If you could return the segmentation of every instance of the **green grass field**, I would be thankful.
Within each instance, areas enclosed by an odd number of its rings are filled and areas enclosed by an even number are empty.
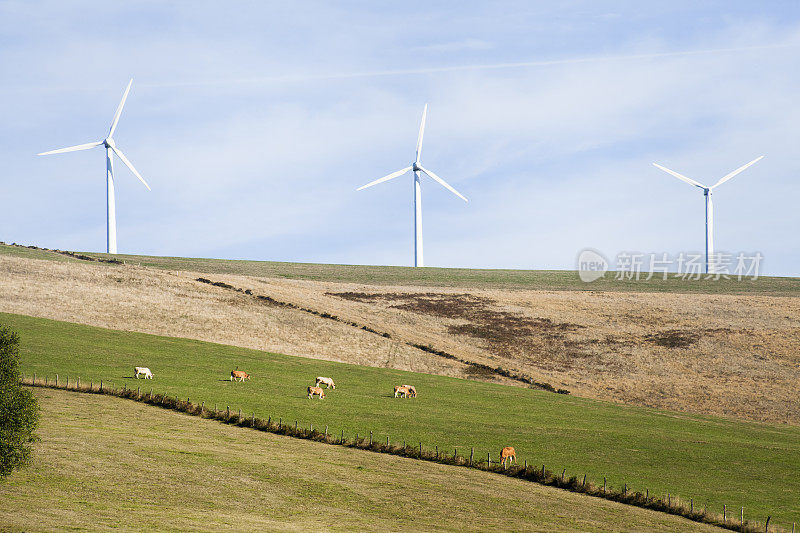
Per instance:
[[[770,514],[774,523],[787,525],[800,518],[800,428],[750,423],[638,408],[531,390],[443,377],[299,358],[189,340],[117,331],[1,313],[0,322],[11,326],[22,335],[22,357],[24,373],[75,378],[116,387],[142,387],[142,392],[167,393],[211,408],[215,405],[262,417],[281,417],[285,423],[328,428],[331,433],[363,436],[372,431],[375,439],[385,441],[387,434],[393,443],[421,443],[428,449],[438,444],[441,452],[468,455],[474,446],[476,458],[485,458],[488,450],[495,458],[501,446],[514,445],[520,460],[582,477],[601,484],[605,475],[610,486],[619,487],[626,482],[631,491],[649,489],[652,495],[673,494],[714,511],[744,506],[746,516],[763,521]],[[333,376],[338,385],[325,400],[307,400],[305,390],[317,375]],[[416,384],[420,397],[406,400],[392,398],[392,386],[402,383]],[[133,366],[150,366],[156,379],[144,381],[132,379]],[[232,383],[226,379],[236,366],[253,374],[250,382]]]
[[[571,531],[594,532],[623,531],[720,531],[712,527],[672,516],[479,471],[401,458],[264,433],[231,426],[112,397],[34,388],[43,413],[32,466],[17,471],[0,484],[0,531],[102,530],[151,531],[331,531]]]
[[[461,287],[474,289],[489,288],[518,288],[535,290],[613,291],[636,292],[663,292],[729,294],[800,295],[800,278],[776,277],[762,277],[756,280],[682,280],[677,278],[644,280],[613,280],[614,272],[607,273],[605,278],[591,283],[582,283],[576,271],[441,268],[429,267],[423,268],[384,266],[346,265],[190,258],[130,255],[115,255],[81,252],[87,256],[99,258],[112,258],[133,264],[163,269],[191,271],[209,274],[228,274],[319,281],[358,283],[377,285],[407,285]],[[77,261],[73,258],[47,251],[0,245],[0,255],[4,254],[34,258]]]

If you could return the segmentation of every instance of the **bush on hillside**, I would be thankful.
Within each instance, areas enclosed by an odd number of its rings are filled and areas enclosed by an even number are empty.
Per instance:
[[[23,388],[20,383],[19,362],[19,336],[8,327],[0,326],[0,478],[7,476],[16,468],[30,462],[32,444],[36,439],[34,432],[37,426],[39,414],[37,402],[31,391]]]

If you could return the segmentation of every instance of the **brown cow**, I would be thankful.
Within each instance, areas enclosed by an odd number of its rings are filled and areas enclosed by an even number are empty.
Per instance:
[[[309,385],[307,389],[308,395],[308,399],[312,399],[314,395],[318,395],[320,400],[325,398],[325,394],[324,390],[320,387],[310,386]]]
[[[406,388],[409,392],[411,396],[412,397],[416,398],[417,394],[415,387],[410,385],[400,385],[400,387]]]
[[[405,398],[411,395],[411,391],[405,386],[401,385],[394,387],[394,397],[396,398],[399,396]]]
[[[514,447],[503,447],[500,453],[501,463],[505,468],[507,459],[510,463],[516,461],[516,456]]]
[[[250,375],[244,371],[239,370],[235,370],[230,373],[232,374],[231,375],[230,380],[232,381],[237,380],[241,382],[242,382],[246,379],[250,380]]]

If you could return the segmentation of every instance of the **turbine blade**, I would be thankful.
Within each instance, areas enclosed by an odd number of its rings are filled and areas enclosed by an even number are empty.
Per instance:
[[[748,163],[728,174],[722,178],[714,185],[710,188],[712,189],[731,179],[736,175],[743,171],[763,158],[763,155]]]
[[[450,191],[454,194],[462,199],[466,202],[468,202],[468,200],[451,186],[441,178],[435,174],[433,172],[422,167],[419,167],[425,174],[432,178],[444,187]]]
[[[113,151],[131,171],[145,186],[149,190],[151,190],[150,186],[147,183],[139,173],[121,151],[115,147],[111,147]]]
[[[424,107],[418,138],[417,146],[416,151],[416,157],[415,162],[419,163],[421,156],[421,152],[423,140],[423,136],[428,104],[426,103]]]
[[[698,182],[669,169],[655,163],[653,163],[654,166],[664,171],[685,182],[700,188],[705,189],[707,188]]]
[[[96,142],[88,143],[60,149],[49,151],[37,154],[38,156],[70,152],[90,149],[103,144],[102,140],[101,142]]]
[[[356,189],[358,191],[389,180],[393,179],[402,175],[406,173],[412,169],[412,167],[407,167],[401,170],[400,170],[369,183]]]
[[[112,137],[119,120],[121,113],[130,90],[131,86],[133,80],[131,79],[128,84],[118,107],[116,111],[107,137]]]

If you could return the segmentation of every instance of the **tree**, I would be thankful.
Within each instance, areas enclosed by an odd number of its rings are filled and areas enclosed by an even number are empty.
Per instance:
[[[19,336],[8,327],[0,326],[0,478],[7,476],[16,468],[29,462],[31,456],[32,444],[37,438],[34,432],[38,424],[39,412],[38,405],[32,392],[21,386],[19,368]]]

